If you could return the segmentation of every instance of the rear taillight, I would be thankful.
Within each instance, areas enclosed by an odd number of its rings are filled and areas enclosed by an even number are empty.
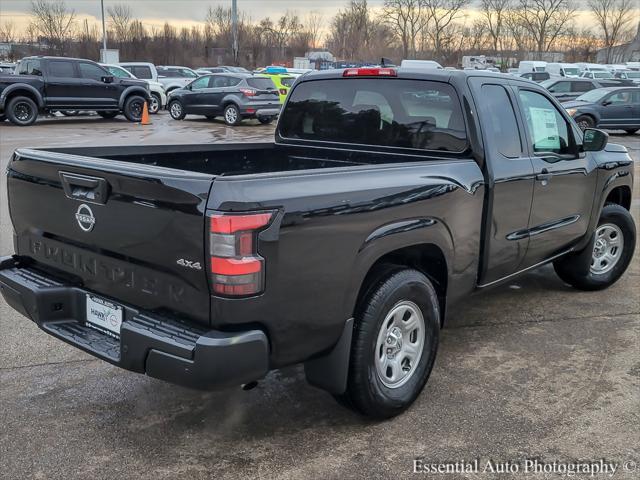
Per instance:
[[[259,255],[257,250],[258,232],[268,226],[273,216],[273,212],[263,212],[247,214],[228,214],[216,213],[209,215],[210,234],[210,269],[213,293],[228,296],[243,296],[260,294],[264,289],[264,259]]]
[[[287,89],[283,88],[279,89],[280,96],[281,95],[287,95]]]
[[[244,96],[248,97],[252,97],[257,95],[257,91],[253,89],[247,88],[239,88],[240,92],[242,92]]]

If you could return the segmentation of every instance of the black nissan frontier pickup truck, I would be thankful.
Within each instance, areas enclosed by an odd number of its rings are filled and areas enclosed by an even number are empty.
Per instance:
[[[35,149],[17,149],[7,169],[8,204],[15,234],[15,255],[0,259],[0,289],[7,302],[49,334],[122,368],[190,387],[204,389],[253,384],[271,370],[303,362],[308,381],[332,394],[343,404],[374,418],[387,418],[404,411],[421,392],[432,370],[446,310],[471,293],[508,281],[516,275],[552,261],[559,278],[580,290],[599,290],[614,284],[627,269],[635,247],[635,227],[630,212],[634,164],[624,147],[607,143],[607,134],[594,128],[581,131],[548,91],[527,80],[483,72],[396,69],[380,67],[313,72],[296,80],[276,127],[275,143]]]

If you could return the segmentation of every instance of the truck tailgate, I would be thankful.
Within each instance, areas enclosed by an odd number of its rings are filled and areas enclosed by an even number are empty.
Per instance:
[[[16,152],[8,168],[8,193],[10,214],[15,228],[17,256],[33,259],[36,265],[68,274],[85,288],[106,297],[147,310],[177,314],[208,325],[210,296],[206,270],[204,243],[205,207],[213,179],[212,175],[131,163],[35,150],[23,149]]]

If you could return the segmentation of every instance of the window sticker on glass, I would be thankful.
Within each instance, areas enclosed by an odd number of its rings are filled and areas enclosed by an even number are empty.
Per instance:
[[[534,107],[530,107],[531,121],[535,151],[546,150],[552,151],[560,149],[560,138],[555,111],[543,108]]]

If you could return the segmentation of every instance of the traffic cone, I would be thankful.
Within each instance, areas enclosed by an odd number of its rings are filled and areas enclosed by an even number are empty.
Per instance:
[[[140,124],[143,125],[150,125],[151,123],[148,110],[148,105],[146,101],[144,103],[141,121]]]

